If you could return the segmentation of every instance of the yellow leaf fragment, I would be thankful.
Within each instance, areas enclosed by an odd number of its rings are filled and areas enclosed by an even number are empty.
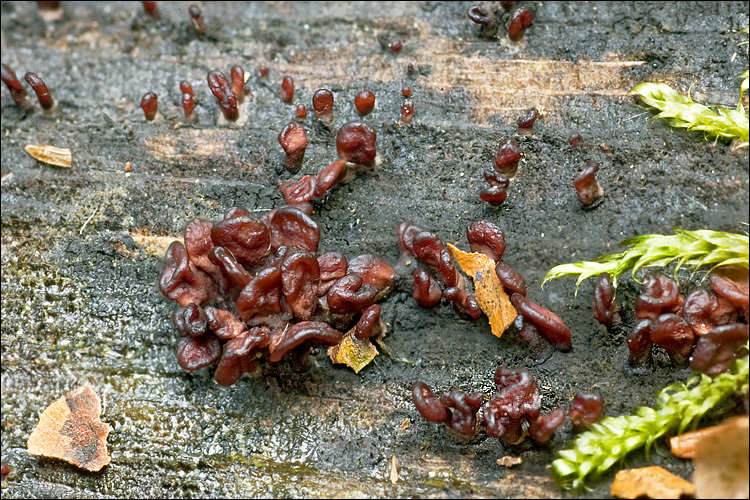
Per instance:
[[[683,434],[670,438],[670,444],[671,452],[679,458],[688,459],[694,459],[696,452],[696,446],[698,442],[705,438],[708,438],[722,431],[722,426],[714,426]]]
[[[338,364],[345,364],[357,373],[374,359],[378,355],[378,351],[372,344],[368,338],[362,339],[357,339],[354,335],[355,329],[353,328],[344,335],[341,341],[338,345],[332,346],[328,349],[328,354],[333,363]]]
[[[619,498],[634,499],[644,497],[651,498],[678,499],[685,495],[694,495],[695,489],[691,483],[658,466],[652,466],[638,469],[621,470],[617,473],[611,488],[611,494]]]
[[[392,484],[396,484],[398,482],[399,478],[398,470],[397,465],[397,458],[394,454],[394,456],[392,456],[391,464],[391,468],[389,477],[390,481]]]
[[[60,167],[71,168],[72,164],[72,154],[69,148],[58,148],[53,146],[43,145],[26,145],[25,150],[33,157],[39,161]]]
[[[471,277],[474,281],[475,294],[478,304],[489,320],[493,335],[500,338],[504,332],[515,320],[517,313],[504,289],[502,284],[495,272],[495,261],[483,254],[478,252],[472,253],[464,252],[448,242],[448,247],[464,273]]]
[[[697,441],[695,449],[693,481],[697,498],[748,498],[750,494],[750,484],[747,479],[750,474],[749,455],[750,449],[750,418],[746,416],[732,417],[717,428],[716,432]]]
[[[111,462],[107,450],[107,438],[110,426],[100,420],[101,408],[101,400],[90,386],[83,386],[66,394],[46,408],[40,416],[39,423],[27,441],[27,446],[29,454],[58,458],[90,471],[97,471]]]

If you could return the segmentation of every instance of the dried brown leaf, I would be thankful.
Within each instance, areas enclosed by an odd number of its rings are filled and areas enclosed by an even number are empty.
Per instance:
[[[521,464],[523,461],[521,457],[508,456],[504,456],[496,460],[499,465],[506,467],[512,467]]]
[[[475,294],[478,304],[489,320],[492,332],[496,336],[500,338],[504,332],[515,320],[517,313],[504,289],[502,284],[495,272],[495,261],[481,253],[474,253],[464,252],[449,243],[448,247],[464,273],[471,277],[474,281]]]
[[[750,471],[749,458],[750,428],[750,420],[748,416],[740,416],[728,419],[725,423],[719,426],[716,432],[699,440],[696,444],[693,479],[697,498],[748,498],[750,494],[750,486],[748,482]]]
[[[399,478],[399,476],[397,466],[397,460],[396,455],[392,456],[391,464],[391,468],[389,477],[390,481],[392,484],[396,484]]]
[[[61,167],[70,168],[72,165],[72,154],[70,149],[57,147],[46,145],[26,145],[25,150],[33,157],[39,161],[49,164]]]
[[[622,470],[617,473],[611,488],[611,495],[620,498],[632,499],[644,497],[651,498],[676,499],[680,498],[684,495],[693,495],[695,489],[691,483],[658,466],[645,467],[645,468]]]

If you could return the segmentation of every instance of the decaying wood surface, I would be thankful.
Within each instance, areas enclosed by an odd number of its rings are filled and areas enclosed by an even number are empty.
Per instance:
[[[15,470],[2,480],[3,497],[186,497],[190,496],[429,497],[569,497],[550,480],[546,466],[574,434],[568,423],[547,448],[526,444],[506,449],[494,438],[461,444],[417,415],[408,387],[419,378],[441,392],[453,386],[492,394],[492,374],[499,364],[529,367],[543,391],[544,412],[567,404],[577,390],[601,391],[611,416],[651,402],[657,390],[688,375],[658,354],[652,366],[630,369],[625,342],[639,285],[624,279],[616,297],[625,310],[623,323],[608,333],[590,314],[591,283],[584,284],[575,300],[573,280],[557,280],[540,289],[541,277],[554,265],[613,252],[620,240],[643,233],[669,233],[673,227],[747,232],[748,156],[655,123],[627,92],[635,83],[664,80],[699,99],[734,106],[740,73],[748,68],[737,30],[747,25],[748,7],[744,2],[527,3],[537,14],[522,43],[483,38],[465,14],[472,3],[408,2],[380,3],[204,3],[208,34],[198,37],[190,26],[186,3],[160,3],[162,20],[149,19],[139,3],[64,3],[60,20],[43,21],[34,2],[2,3],[2,61],[21,75],[30,70],[43,76],[58,106],[45,115],[29,95],[29,108],[18,109],[4,88],[2,97],[2,459]],[[350,257],[371,252],[395,264],[399,256],[395,227],[408,219],[466,250],[465,228],[476,219],[493,219],[507,234],[506,260],[525,277],[531,298],[561,315],[573,332],[573,351],[534,358],[512,332],[494,338],[486,321],[472,322],[459,318],[448,304],[427,311],[414,304],[408,277],[383,304],[391,355],[382,354],[358,374],[331,364],[322,350],[306,374],[283,367],[224,389],[214,383],[210,369],[188,374],[178,367],[173,352],[177,336],[170,319],[175,308],[156,289],[164,249],[193,217],[217,220],[228,206],[243,205],[259,214],[282,203],[275,184],[288,177],[276,135],[295,113],[277,97],[282,76],[296,79],[295,102],[307,104],[308,149],[301,174],[314,174],[336,158],[335,131],[345,121],[358,118],[352,98],[365,88],[376,93],[376,110],[364,119],[377,130],[380,168],[332,191],[312,215],[322,228],[321,251],[338,250]],[[113,428],[107,442],[113,462],[98,473],[84,473],[62,462],[30,456],[24,446],[43,409],[66,392],[90,384],[103,399],[102,419]],[[543,111],[533,136],[520,137],[526,156],[502,207],[490,207],[477,197],[499,140],[516,132],[515,120],[531,105]],[[206,85],[206,72],[238,64],[251,73],[249,97],[236,124],[225,124]],[[592,209],[581,209],[571,182],[586,160],[598,161],[605,199]],[[23,150],[28,143],[71,149],[72,168],[61,169],[37,162]],[[335,126],[331,131],[314,119],[309,98],[322,85],[335,94]],[[196,121],[183,124],[178,81],[188,79],[196,92]],[[414,122],[408,126],[398,123],[402,86],[413,87]],[[160,117],[147,124],[138,104],[148,90],[159,95]],[[658,464],[687,479],[691,465],[672,456],[657,456]],[[596,498],[608,494],[611,475],[582,495]],[[512,469],[496,463],[504,455],[523,459]],[[571,133],[581,133],[585,144],[573,149],[566,141]],[[387,49],[393,39],[404,42],[400,54]],[[635,454],[630,467],[647,465],[644,456]],[[698,286],[701,276],[686,277],[686,288]],[[267,80],[257,75],[259,66],[270,68]]]

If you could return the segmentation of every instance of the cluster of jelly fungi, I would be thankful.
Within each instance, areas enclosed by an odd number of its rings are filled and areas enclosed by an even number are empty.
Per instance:
[[[513,369],[501,366],[495,373],[496,392],[484,404],[481,392],[466,393],[454,387],[438,399],[430,388],[423,382],[416,382],[412,387],[412,399],[419,413],[430,422],[443,423],[458,434],[472,438],[483,428],[489,436],[500,439],[505,445],[517,445],[527,437],[540,444],[545,444],[565,421],[565,411],[558,407],[546,415],[541,416],[542,400],[537,383],[526,368]],[[477,417],[481,407],[483,419]]]
[[[207,82],[210,90],[217,100],[220,108],[225,118],[230,121],[236,121],[239,117],[239,110],[237,97],[232,89],[232,86],[224,73],[217,69],[213,69],[207,75]]]
[[[0,77],[8,89],[12,98],[17,106],[22,107],[26,105],[26,91],[17,77],[14,71],[6,64],[1,65]],[[48,88],[43,79],[35,73],[28,72],[24,75],[24,79],[34,91],[43,110],[48,111],[54,107],[54,101]]]
[[[733,360],[742,355],[738,349],[745,345],[748,339],[748,269],[731,266],[714,270],[708,276],[712,290],[695,289],[685,297],[681,294],[679,284],[673,279],[659,272],[650,272],[644,276],[640,294],[636,300],[635,309],[636,321],[626,338],[630,364],[640,364],[651,360],[653,345],[665,350],[674,364],[683,365],[689,360],[691,368],[713,375],[726,371]],[[610,326],[617,307],[612,301],[614,291],[609,276],[600,276],[595,292],[593,311],[595,318],[601,323]]]
[[[523,155],[520,145],[515,139],[510,138],[506,138],[500,141],[498,148],[493,158],[493,170],[488,170],[483,173],[483,177],[489,186],[480,192],[480,199],[494,206],[502,204],[507,199],[507,189],[510,183],[510,179],[516,177],[519,162]]]
[[[252,217],[247,209],[240,207],[229,208],[219,223],[195,218],[185,226],[184,243],[176,241],[169,246],[159,281],[159,289],[165,297],[178,303],[180,307],[174,315],[174,324],[180,335],[175,351],[178,363],[183,369],[191,371],[217,364],[213,377],[221,385],[231,385],[244,374],[267,362],[276,363],[291,353],[305,357],[311,345],[337,345],[345,335],[340,329],[352,331],[357,338],[384,337],[385,326],[380,317],[381,309],[375,302],[384,299],[393,288],[396,272],[384,260],[372,255],[362,255],[348,260],[338,252],[317,254],[321,230],[300,205],[280,207],[265,214],[260,220]]]

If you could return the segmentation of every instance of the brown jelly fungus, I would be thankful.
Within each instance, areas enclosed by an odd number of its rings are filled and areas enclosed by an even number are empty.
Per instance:
[[[336,139],[336,146],[338,155],[342,160],[370,167],[374,165],[376,154],[376,131],[363,122],[355,121],[346,122],[339,130]]]
[[[636,319],[655,319],[663,313],[674,313],[679,312],[683,304],[683,300],[677,282],[666,276],[657,272],[652,272],[644,275],[641,293],[636,301],[635,310]]]
[[[483,7],[474,5],[476,6],[469,7],[468,16],[471,21],[482,26],[482,35],[488,38],[494,37],[497,32],[498,23],[495,15],[489,10]]]
[[[396,271],[388,264],[383,260],[371,254],[364,254],[355,257],[349,260],[348,273],[360,276],[365,284],[371,285],[377,288],[379,295],[383,292],[389,292],[393,287],[395,283]]]
[[[412,400],[419,413],[428,421],[436,423],[445,423],[449,418],[448,408],[443,404],[440,398],[436,397],[430,387],[423,382],[415,382],[412,386]]]
[[[569,329],[557,315],[545,308],[518,293],[511,294],[511,301],[518,311],[522,315],[537,326],[542,334],[555,345],[558,350],[565,352],[569,351],[572,345],[571,340],[571,333]]]
[[[514,321],[514,326],[516,330],[516,335],[528,345],[530,350],[534,356],[540,357],[551,344],[540,332],[533,322],[529,321],[519,314]]]
[[[346,162],[343,160],[339,160],[330,164],[319,172],[316,177],[316,184],[313,195],[315,197],[321,197],[335,185],[345,181],[347,173]]]
[[[414,104],[412,100],[406,99],[402,105],[401,109],[401,113],[400,120],[402,123],[409,124],[412,122],[414,113]]]
[[[295,207],[288,206],[276,209],[270,220],[269,225],[272,246],[276,249],[280,247],[285,246],[290,248],[294,247],[307,252],[317,252],[321,233],[318,226],[307,214]]]
[[[748,319],[748,305],[750,297],[749,288],[748,269],[735,266],[730,266],[717,269],[709,273],[709,283],[712,289],[719,295],[725,298],[731,302],[738,308],[742,310],[746,319]]]
[[[531,131],[537,119],[539,114],[538,110],[534,106],[527,111],[526,115],[522,117],[517,120],[517,125],[520,133]]]
[[[582,136],[577,133],[573,133],[575,134],[571,134],[568,138],[568,142],[571,146],[576,147],[580,146],[582,144],[583,140]]]
[[[617,308],[614,298],[615,289],[612,281],[608,273],[603,273],[599,275],[594,291],[594,296],[592,309],[594,318],[600,323],[606,326],[612,326]]]
[[[523,38],[525,30],[532,24],[534,16],[533,12],[525,6],[522,6],[512,12],[508,33],[509,37],[512,41],[517,42]]]
[[[690,359],[691,368],[713,376],[727,371],[733,361],[738,358],[747,355],[746,347],[748,340],[748,324],[735,322],[717,327],[707,334],[699,336],[696,343]]]
[[[331,312],[337,314],[346,314],[360,311],[371,305],[376,301],[378,294],[378,288],[372,285],[364,283],[364,280],[358,275],[352,274],[344,277],[336,281],[327,294],[327,303]]]
[[[231,85],[232,91],[235,95],[237,102],[242,102],[244,95],[245,73],[243,68],[238,65],[233,65],[230,71]]]
[[[485,220],[480,220],[471,223],[466,232],[467,238],[472,252],[480,252],[497,262],[501,260],[506,247],[504,232],[493,222]]]
[[[156,94],[152,92],[148,92],[142,97],[140,106],[144,113],[146,120],[150,121],[155,120],[158,109],[158,99]]]
[[[651,324],[651,319],[642,319],[636,323],[631,331],[626,337],[626,341],[629,351],[629,362],[633,365],[641,364],[651,359],[652,343],[650,336]]]
[[[278,189],[284,197],[286,203],[290,205],[307,202],[315,196],[315,191],[317,187],[317,181],[316,176],[306,175],[295,181],[285,181],[281,182]]]
[[[687,360],[693,348],[695,338],[695,334],[685,320],[676,314],[667,313],[661,315],[656,319],[651,321],[650,338],[653,343],[665,349],[674,363],[681,364]]]
[[[181,337],[199,337],[207,332],[209,327],[205,312],[199,305],[191,303],[185,307],[178,310],[175,314],[173,319],[174,325]]]
[[[355,97],[354,103],[357,110],[363,117],[368,114],[374,109],[375,101],[375,96],[373,92],[367,91],[363,91],[358,93]]]
[[[541,416],[541,396],[536,382],[530,373],[524,368],[513,369],[501,366],[497,371],[494,378],[497,389],[491,398],[482,407],[487,429],[487,434],[502,440],[506,444],[518,444],[524,437],[524,429]]]
[[[442,290],[437,281],[430,272],[423,268],[417,268],[412,272],[413,280],[413,297],[420,306],[425,307],[432,307],[439,303],[442,297]]]
[[[546,415],[538,417],[536,421],[532,422],[528,430],[529,436],[535,441],[540,444],[545,444],[550,440],[557,429],[564,424],[565,418],[565,411],[561,408],[556,408]]]
[[[269,73],[269,71],[267,67],[266,66],[262,66],[258,68],[258,70],[259,76],[262,78],[267,78]]]
[[[206,33],[207,28],[204,19],[203,19],[201,10],[196,4],[190,5],[188,10],[194,30],[197,34],[202,35]]]
[[[314,321],[303,321],[292,326],[283,333],[279,342],[275,345],[272,344],[272,349],[268,361],[277,362],[283,357],[297,347],[305,343],[309,343],[335,345],[341,341],[343,334],[329,325],[325,323]]]
[[[401,51],[403,47],[402,41],[396,40],[390,43],[389,47],[392,52],[397,53]]]
[[[3,462],[3,463],[0,464],[0,475],[5,476],[11,473],[11,467],[7,464]]]
[[[211,231],[211,237],[215,246],[225,248],[230,251],[239,263],[246,265],[252,265],[258,262],[267,255],[271,238],[268,228],[260,221],[249,216],[240,216],[224,220],[214,225]]]
[[[160,19],[161,15],[156,1],[144,1],[142,2],[145,12],[155,19]]]
[[[361,339],[374,337],[376,338],[384,336],[385,332],[385,325],[381,318],[382,309],[380,305],[374,304],[365,309],[362,314],[355,327],[355,338]]]
[[[483,174],[484,179],[489,183],[489,187],[483,189],[480,193],[480,199],[483,201],[495,206],[502,204],[507,199],[507,189],[509,185],[509,180],[506,176],[495,171],[485,171]]]
[[[312,98],[312,103],[316,118],[329,124],[333,123],[333,109],[334,97],[331,91],[327,89],[321,88],[315,92]]]
[[[705,335],[713,331],[716,327],[736,322],[738,318],[738,313],[736,307],[728,300],[710,291],[702,289],[698,289],[690,293],[685,300],[683,307],[683,317],[697,335]]]
[[[301,120],[304,120],[307,116],[307,108],[302,104],[298,104],[296,110],[296,117]]]
[[[246,329],[244,324],[230,311],[215,308],[211,306],[207,306],[204,311],[211,331],[221,340],[227,340],[235,338],[242,333]]]
[[[294,83],[294,79],[290,76],[284,76],[282,80],[280,93],[280,97],[282,101],[286,103],[290,103],[293,101],[295,88]]]
[[[239,111],[236,97],[224,73],[219,70],[213,69],[207,75],[207,82],[210,90],[216,98],[224,116],[227,120],[234,121],[238,119],[239,115]]]
[[[17,106],[24,106],[26,102],[26,92],[25,90],[17,78],[16,74],[10,67],[2,63],[0,76],[10,92],[12,98]]]
[[[604,415],[604,404],[600,395],[596,393],[583,391],[576,393],[569,407],[569,415],[572,424],[577,427],[581,427],[596,423]]]
[[[278,140],[286,155],[285,160],[285,167],[289,172],[294,173],[300,170],[304,156],[305,150],[307,146],[307,139],[305,129],[299,123],[292,121],[287,124],[278,135]]]
[[[443,297],[450,302],[452,302],[455,310],[460,314],[475,320],[481,318],[482,312],[475,295],[469,293],[462,287],[453,286],[445,289],[443,293]]]
[[[505,138],[500,143],[493,160],[495,169],[501,174],[509,178],[515,177],[518,168],[518,164],[523,155],[519,144],[515,139]]]
[[[316,256],[308,251],[287,252],[281,266],[282,292],[295,318],[304,321],[310,319],[317,302],[317,289],[320,279],[320,270]]]
[[[27,72],[24,77],[27,83],[30,85],[37,95],[40,104],[43,109],[47,110],[53,107],[54,103],[48,88],[40,76],[34,73]]]
[[[222,352],[222,347],[218,338],[211,334],[208,334],[197,338],[187,337],[179,338],[176,348],[176,356],[179,366],[185,370],[192,371],[215,364],[220,359]]]
[[[477,413],[482,404],[482,394],[478,392],[465,393],[457,388],[451,388],[449,392],[441,397],[440,400],[448,410],[450,415],[448,420],[445,423],[452,429],[460,434],[467,436],[474,436],[477,431]]]
[[[599,170],[599,166],[595,161],[587,161],[583,169],[575,178],[573,182],[576,190],[579,201],[584,205],[589,205],[601,197],[604,193],[603,189],[594,176]]]
[[[501,262],[497,262],[495,269],[495,273],[500,280],[505,290],[509,294],[517,293],[525,297],[526,293],[525,281],[519,273],[508,264]]]

